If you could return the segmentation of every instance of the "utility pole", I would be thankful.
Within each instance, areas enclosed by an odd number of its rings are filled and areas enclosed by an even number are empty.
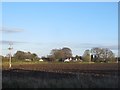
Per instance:
[[[90,58],[89,63],[91,63],[92,59],[91,57],[92,53],[90,51]]]
[[[12,43],[10,41],[9,46],[11,47],[8,48],[9,52],[9,68],[11,68],[11,63],[12,57],[11,52],[13,48],[12,47]]]

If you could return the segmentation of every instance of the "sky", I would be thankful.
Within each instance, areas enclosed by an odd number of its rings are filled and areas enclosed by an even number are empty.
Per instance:
[[[73,55],[83,55],[83,54],[86,49],[90,49],[94,47],[102,47],[111,49],[117,56],[118,46],[118,3],[116,2],[15,2],[3,2],[2,5],[2,26],[0,29],[1,32],[2,30],[2,40],[0,41],[0,45],[2,45],[2,54],[5,55],[9,53],[7,49],[9,47],[8,42],[11,41],[13,42],[13,48],[12,52],[13,54],[18,50],[25,51],[29,51],[33,53],[36,53],[39,57],[49,55],[51,50],[54,49],[59,49],[65,47],[69,47],[72,51]]]

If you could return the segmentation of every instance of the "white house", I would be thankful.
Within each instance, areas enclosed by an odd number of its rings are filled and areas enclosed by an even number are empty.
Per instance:
[[[25,59],[25,61],[31,61],[31,59]]]
[[[73,58],[68,59],[71,61],[72,59]]]
[[[43,62],[43,59],[38,60],[41,62]]]
[[[77,57],[75,61],[78,61]]]
[[[69,59],[65,59],[64,62],[70,62],[70,60]]]

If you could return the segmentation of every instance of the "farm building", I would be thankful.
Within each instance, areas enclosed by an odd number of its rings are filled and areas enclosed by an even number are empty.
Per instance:
[[[65,59],[64,62],[70,62],[70,59]]]
[[[30,59],[25,59],[25,61],[33,61]]]
[[[43,62],[43,59],[38,60],[41,62]]]

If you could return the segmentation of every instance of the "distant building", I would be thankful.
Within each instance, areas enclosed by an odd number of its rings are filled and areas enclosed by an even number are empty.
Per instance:
[[[43,59],[38,60],[41,62],[43,62]]]
[[[30,59],[25,59],[25,61],[33,61]]]
[[[75,61],[79,60],[77,59],[76,57]]]
[[[70,59],[65,59],[64,62],[70,62]]]
[[[72,59],[73,58],[68,59],[71,61]]]

